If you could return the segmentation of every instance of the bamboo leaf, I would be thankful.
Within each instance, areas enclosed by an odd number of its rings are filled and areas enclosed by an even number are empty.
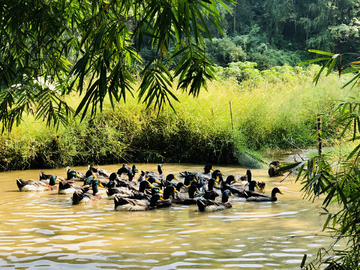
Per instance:
[[[328,52],[318,50],[310,49],[307,50],[310,52],[319,54],[328,55],[332,57],[336,54]]]
[[[301,65],[308,64],[321,61],[325,60],[329,60],[329,57],[323,57],[319,58],[308,60],[298,63],[297,64],[297,65]]]

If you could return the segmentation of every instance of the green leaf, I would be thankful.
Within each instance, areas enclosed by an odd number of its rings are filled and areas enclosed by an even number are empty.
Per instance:
[[[347,157],[346,160],[348,160],[352,158],[360,149],[360,144],[358,145],[357,145]]]
[[[328,55],[331,56],[331,57],[335,55],[334,53],[327,52],[318,50],[310,49],[307,50],[310,52],[324,55]]]
[[[329,60],[329,57],[321,57],[323,58],[318,58],[304,61],[297,64],[297,65],[301,65],[308,64],[321,61],[325,60]]]

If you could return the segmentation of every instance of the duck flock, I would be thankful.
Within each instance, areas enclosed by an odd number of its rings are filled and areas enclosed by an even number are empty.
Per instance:
[[[214,170],[211,164],[205,164],[203,172],[193,172],[185,171],[180,173],[181,181],[173,174],[164,175],[163,167],[160,163],[156,172],[141,171],[139,177],[136,165],[130,167],[125,164],[116,172],[110,173],[103,169],[88,166],[88,171],[84,174],[68,167],[66,169],[67,179],[59,176],[46,174],[40,170],[40,181],[16,179],[19,191],[56,191],[60,194],[72,195],[72,205],[94,202],[103,199],[114,200],[114,210],[119,211],[143,211],[166,207],[176,204],[182,204],[187,205],[196,204],[200,212],[209,211],[217,211],[231,208],[233,204],[228,200],[232,195],[244,198],[248,201],[277,201],[276,193],[282,194],[278,188],[274,188],[270,195],[264,193],[265,183],[252,180],[251,170],[247,170],[246,175],[240,176],[231,175],[225,176],[218,170]]]

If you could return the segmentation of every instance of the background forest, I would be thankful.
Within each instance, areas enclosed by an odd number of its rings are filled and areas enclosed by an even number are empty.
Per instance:
[[[223,7],[219,6],[224,20],[220,24],[227,35],[223,36],[212,24],[208,24],[213,39],[212,43],[207,39],[207,56],[217,65],[225,67],[231,62],[244,61],[257,62],[257,68],[261,70],[285,64],[285,63],[293,66],[314,56],[307,53],[307,49],[314,48],[334,52],[356,52],[360,44],[359,33],[360,22],[358,15],[360,0],[342,0],[338,1],[318,0],[267,0],[263,1],[245,0],[237,0],[236,6],[228,5],[233,14],[228,14]],[[141,50],[141,54],[146,60],[154,56],[149,45]]]

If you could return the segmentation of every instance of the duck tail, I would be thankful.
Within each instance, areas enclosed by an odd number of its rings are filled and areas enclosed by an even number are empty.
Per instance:
[[[200,212],[204,212],[205,210],[206,205],[203,201],[199,199],[199,200],[196,201],[198,208]]]
[[[17,185],[20,191],[21,191],[21,187],[22,188],[26,185],[23,180],[19,179],[17,179]]]
[[[81,204],[80,203],[83,198],[84,198],[84,194],[81,192],[74,192],[73,195],[72,199],[73,201],[73,205]]]
[[[115,196],[114,199],[115,209],[119,206],[121,206],[129,203],[130,202],[125,199],[119,196]]]

